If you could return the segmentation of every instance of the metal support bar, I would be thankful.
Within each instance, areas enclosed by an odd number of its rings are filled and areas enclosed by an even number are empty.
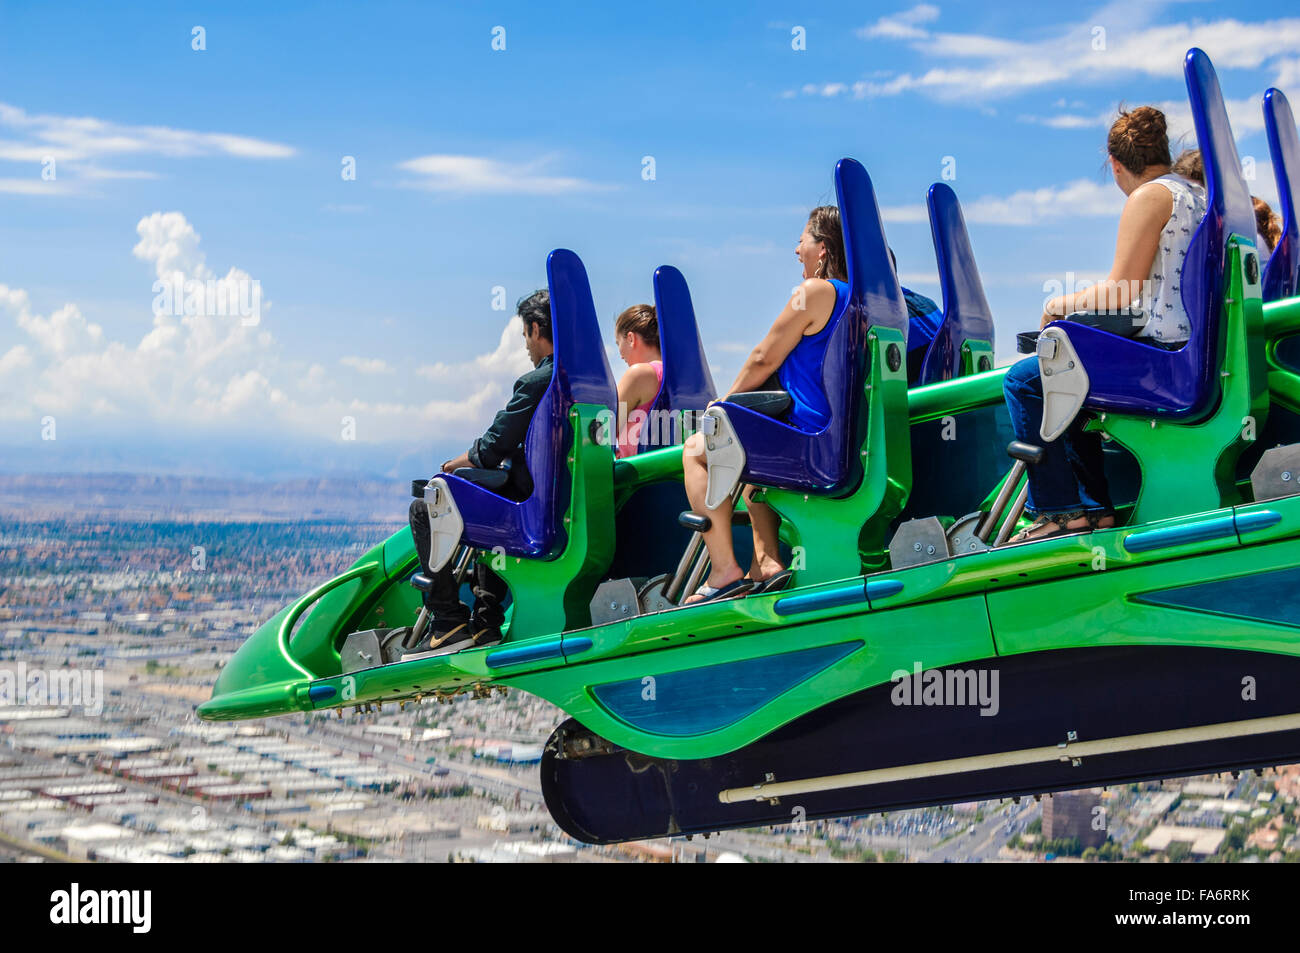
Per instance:
[[[976,535],[982,541],[987,543],[1005,507],[1026,469],[1026,465],[1024,461],[1017,460],[1013,465],[993,502],[987,515],[978,528]]]
[[[697,591],[711,566],[711,560],[706,548],[700,555],[687,579],[677,604],[681,604],[681,600]]]
[[[693,532],[691,538],[675,571],[665,588],[665,595],[670,603],[676,604],[679,600],[686,583],[691,574],[700,552],[704,548],[703,535],[697,532]]]
[[[461,585],[476,553],[476,549],[462,544],[452,558],[452,572],[457,588]],[[430,611],[422,605],[421,609],[408,640],[410,645],[416,645],[422,637],[431,617]]]
[[[763,782],[747,787],[724,789],[717,794],[721,803],[769,800],[773,798],[959,774],[983,770],[1016,767],[1058,761],[1076,761],[1082,758],[1288,731],[1300,730],[1300,714],[1290,714],[1087,741],[1066,741],[1056,745],[834,775],[787,782]]]
[[[702,533],[694,532],[672,578],[664,588],[666,598],[674,605],[679,605],[687,595],[695,592],[708,569],[709,559]],[[739,485],[734,488],[730,497],[733,513],[744,486]]]
[[[453,576],[458,586],[462,583],[470,565],[477,551],[472,547],[461,545],[461,551],[454,557],[453,570]]]
[[[1027,481],[1018,494],[998,532],[993,545],[1000,546],[1006,542],[1019,520],[1026,506],[1028,490]]]
[[[431,615],[427,607],[422,606],[419,615],[408,640],[411,646],[417,644],[421,639],[431,617]]]

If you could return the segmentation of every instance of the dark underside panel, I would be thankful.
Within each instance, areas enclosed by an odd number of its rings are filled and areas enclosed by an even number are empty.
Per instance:
[[[839,816],[1300,761],[1300,731],[1293,730],[1083,758],[1078,766],[1067,760],[787,796],[774,805],[766,801],[718,802],[719,790],[755,785],[771,775],[778,782],[1056,745],[1074,731],[1081,742],[1300,712],[1300,659],[1276,654],[1187,647],[1106,647],[1007,656],[943,670],[946,685],[958,683],[947,672],[970,671],[985,692],[961,705],[950,691],[942,704],[898,704],[901,698],[924,703],[919,686],[888,684],[858,693],[803,716],[752,745],[725,756],[700,760],[658,760],[622,750],[576,758],[556,756],[562,747],[581,748],[586,729],[571,719],[553,734],[542,763],[542,784],[548,807],[560,826],[577,839],[597,843],[790,822],[801,810],[807,818]]]

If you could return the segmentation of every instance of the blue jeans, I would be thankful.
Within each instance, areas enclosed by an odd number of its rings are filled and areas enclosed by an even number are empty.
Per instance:
[[[1104,473],[1101,436],[1096,432],[1085,432],[1086,416],[1080,415],[1057,440],[1045,444],[1040,435],[1043,406],[1043,392],[1037,357],[1030,357],[1018,362],[1008,370],[1004,383],[1004,393],[1016,439],[1024,442],[1043,447],[1045,452],[1042,462],[1028,467],[1028,492],[1027,509],[1037,514],[1062,514],[1075,511],[1109,511],[1113,508]]]

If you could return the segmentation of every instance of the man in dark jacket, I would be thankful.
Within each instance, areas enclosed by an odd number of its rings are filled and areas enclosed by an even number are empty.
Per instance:
[[[534,488],[525,457],[524,442],[535,410],[550,384],[553,371],[553,344],[549,292],[543,288],[519,302],[517,310],[522,322],[527,353],[535,368],[516,380],[511,398],[484,434],[465,453],[442,464],[441,471],[448,474],[465,467],[492,469],[508,467],[509,475],[502,494],[518,501],[528,498]],[[502,640],[500,627],[505,618],[502,604],[509,590],[504,581],[481,560],[474,569],[474,611],[460,601],[451,563],[435,574],[429,567],[431,540],[427,503],[419,498],[410,505],[409,520],[423,573],[432,579],[433,584],[422,596],[431,617],[423,638],[405,654],[435,651],[444,653],[496,644]]]

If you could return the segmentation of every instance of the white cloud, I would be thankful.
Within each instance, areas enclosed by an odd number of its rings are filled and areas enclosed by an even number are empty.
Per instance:
[[[221,155],[247,159],[282,159],[296,155],[296,149],[283,144],[234,134],[201,132],[160,126],[129,125],[96,118],[27,113],[20,108],[0,102],[0,161],[46,165],[51,158],[60,180],[48,183],[34,173],[30,181],[19,178],[0,178],[0,192],[35,195],[68,193],[74,190],[64,181],[68,176],[90,180],[146,179],[158,177],[153,171],[103,168],[96,160],[111,160],[127,156],[153,156],[183,158]]]
[[[903,206],[882,207],[881,214],[883,221],[890,224],[905,224],[928,223],[929,219],[928,211],[925,204],[912,204]]]
[[[940,282],[939,276],[935,273],[921,272],[903,272],[898,275],[900,284],[911,287],[922,285],[938,286]]]
[[[1180,77],[1185,51],[1194,46],[1205,49],[1219,70],[1270,68],[1293,80],[1299,68],[1294,51],[1300,47],[1300,18],[1288,17],[1246,23],[1232,18],[1153,26],[1149,21],[1155,8],[1140,8],[1130,4],[1114,4],[1091,13],[1083,22],[1062,25],[1043,39],[1020,41],[973,33],[931,32],[918,25],[938,16],[916,16],[921,7],[879,20],[875,26],[858,31],[860,36],[910,44],[920,59],[944,64],[930,69],[874,76],[851,84],[856,98],[895,96],[911,90],[941,100],[980,102],[1049,85],[1119,79],[1135,75],[1169,78]],[[808,84],[814,91],[837,84]]]
[[[455,363],[439,362],[418,367],[416,372],[419,376],[447,387],[461,388],[494,379],[502,381],[520,376],[532,367],[522,344],[523,324],[517,314],[509,319],[500,335],[496,348],[490,353],[477,356],[467,362]]]
[[[277,159],[292,157],[297,151],[286,145],[234,134],[201,132],[160,126],[135,126],[89,117],[72,117],[47,114],[31,115],[19,108],[0,102],[0,125],[17,131],[26,138],[19,141],[0,141],[0,158],[18,161],[40,161],[44,156],[51,155],[60,160],[82,160],[98,157],[131,154],[160,155],[170,157],[192,157],[218,155],[259,159]]]
[[[1176,151],[1181,145],[1194,148],[1196,140],[1190,105],[1187,100],[1165,100],[1149,103],[1165,113],[1172,148]],[[1236,138],[1242,138],[1264,130],[1261,92],[1259,96],[1224,100],[1230,124]],[[1022,120],[1057,128],[1090,128],[1107,129],[1119,114],[1117,107],[1093,114],[1061,113],[1050,116],[1026,115]],[[1128,108],[1141,104],[1129,102]]]
[[[918,24],[931,22],[938,18],[940,12],[938,8],[932,5],[923,3],[901,13],[881,17],[873,26],[858,30],[857,34],[863,38],[882,37],[900,39],[921,38],[928,35],[926,30],[920,28]]]
[[[510,163],[493,159],[463,155],[433,154],[406,160],[398,164],[398,168],[416,174],[419,178],[402,182],[405,186],[439,192],[548,195],[584,191],[604,190],[612,187],[577,178],[542,174],[542,170],[553,162],[553,157],[543,157],[526,163]]]
[[[8,375],[31,366],[33,359],[29,350],[24,345],[18,345],[11,348],[0,356],[0,381]]]
[[[141,284],[141,323],[149,325],[134,337],[113,339],[71,302],[46,315],[37,313],[27,291],[0,284],[0,321],[12,322],[23,341],[0,353],[0,376],[5,392],[0,417],[9,432],[36,433],[36,421],[46,414],[128,427],[135,431],[233,432],[273,439],[286,437],[339,441],[343,417],[353,418],[357,443],[473,439],[508,393],[511,381],[529,367],[517,317],[510,319],[492,353],[422,368],[420,374],[434,381],[439,397],[428,399],[428,385],[379,359],[342,355],[337,362],[363,373],[355,388],[330,376],[323,363],[310,363],[285,353],[266,320],[250,326],[237,314],[223,314],[204,293],[196,296],[197,314],[151,309],[159,285]],[[248,281],[248,273],[231,266],[223,279],[207,264],[199,234],[180,212],[150,214],[139,221],[134,254],[164,286]]]
[[[393,370],[383,359],[375,358],[363,358],[355,356],[348,356],[340,359],[340,364],[354,369],[363,374],[382,374]]]
[[[152,180],[160,178],[159,173],[141,170],[119,170],[105,169],[94,166],[83,166],[78,170],[80,176],[87,179],[104,180]]]
[[[1091,180],[1079,179],[1063,185],[1021,190],[1006,196],[985,196],[962,203],[964,217],[969,224],[1022,226],[1087,217],[1116,217],[1122,209],[1124,200],[1122,192],[1113,184],[1104,185]],[[887,223],[918,223],[929,222],[926,206],[919,204],[883,208],[882,215]]]
[[[66,182],[62,182],[57,180],[49,181],[34,175],[29,178],[0,178],[0,193],[27,195],[58,195],[69,194],[71,190]]]
[[[963,207],[967,221],[977,224],[1028,225],[1086,217],[1117,217],[1124,205],[1124,195],[1114,183],[1102,184],[1088,179],[1078,179],[1065,185],[1018,191],[1006,197],[983,196]]]
[[[31,314],[24,301],[24,306],[18,309],[16,320],[19,327],[27,333],[41,350],[60,358],[81,351],[92,350],[100,346],[103,340],[102,327],[86,321],[75,304],[66,304],[47,319]]]
[[[1274,86],[1281,88],[1284,92],[1289,89],[1294,89],[1300,85],[1300,57],[1294,57],[1280,61],[1277,65],[1277,74],[1273,82]]]
[[[199,249],[200,236],[180,212],[161,213],[156,212],[137,223],[137,230],[140,240],[132,249],[133,256],[143,261],[152,263],[159,278],[167,277],[177,270],[184,272],[195,278],[204,279],[212,275],[205,263],[205,256]]]

